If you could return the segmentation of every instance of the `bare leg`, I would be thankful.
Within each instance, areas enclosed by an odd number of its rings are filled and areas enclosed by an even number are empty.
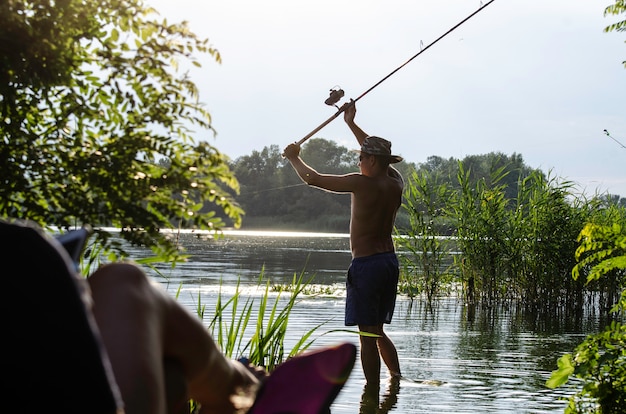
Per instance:
[[[361,348],[360,352],[361,362],[366,382],[371,385],[379,385],[380,379],[380,370],[381,364],[379,352],[377,344],[377,338],[368,336],[360,335],[360,340]],[[359,330],[363,332],[371,333],[379,335],[379,328],[376,326],[369,326],[359,325]]]
[[[246,386],[256,383],[256,379],[241,365],[224,358],[200,320],[185,309],[165,292],[150,281],[139,267],[129,264],[115,264],[102,267],[88,278],[94,302],[94,314],[104,342],[125,406],[126,414],[149,413],[166,414],[168,400],[170,407],[177,406],[189,396],[203,405],[203,413],[234,413],[234,407],[230,399],[239,385]],[[180,397],[187,390],[188,395]]]
[[[369,326],[359,325],[360,331],[376,334],[379,338],[364,336],[360,336],[361,348],[361,361],[365,377],[369,384],[379,384],[380,378],[380,369],[381,365],[380,358],[382,358],[389,371],[391,376],[400,376],[401,372],[396,348],[388,336],[384,333],[383,324],[373,326]]]
[[[401,372],[399,364],[399,360],[395,346],[388,336],[384,333],[382,325],[380,327],[380,332],[381,336],[378,340],[378,346],[380,354],[391,375],[397,377],[401,376]]]
[[[166,409],[163,358],[162,312],[159,308],[158,302],[150,291],[148,281],[138,269],[129,265],[108,265],[98,270],[88,279],[94,301],[94,314],[113,368],[116,381],[120,389],[125,406],[125,412],[129,414],[150,412],[157,414],[166,414]]]

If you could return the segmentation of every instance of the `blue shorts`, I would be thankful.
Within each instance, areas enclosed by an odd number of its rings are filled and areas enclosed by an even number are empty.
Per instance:
[[[399,264],[395,252],[388,252],[353,259],[348,272],[346,284],[347,293],[346,298],[345,325],[349,326],[358,325],[378,325],[384,323],[390,324],[394,312],[399,274]]]

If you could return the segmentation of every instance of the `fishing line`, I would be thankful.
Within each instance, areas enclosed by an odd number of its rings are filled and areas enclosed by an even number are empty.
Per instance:
[[[261,193],[267,192],[269,191],[280,190],[295,187],[308,185],[305,183],[299,183],[297,184],[289,185],[261,190],[246,193],[242,194],[246,196],[253,195],[255,195]]]
[[[606,129],[604,129],[604,133],[610,138],[623,148],[626,149],[626,146],[612,136],[610,134]]]
[[[489,5],[496,0],[491,0],[484,4],[483,4],[475,11],[462,20],[436,39],[410,58],[405,62],[375,84],[349,103],[347,103],[339,107],[335,104],[344,96],[344,91],[338,88],[331,89],[329,98],[324,102],[328,105],[337,107],[338,111],[312,131],[296,143],[300,145],[336,118],[347,108],[347,106],[355,103],[405,66],[431,47],[447,36],[463,24],[472,18]]]

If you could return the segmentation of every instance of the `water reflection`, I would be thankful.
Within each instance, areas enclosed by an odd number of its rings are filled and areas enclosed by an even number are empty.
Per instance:
[[[396,407],[400,390],[400,379],[394,376],[389,378],[387,381],[387,387],[381,399],[380,392],[380,386],[377,384],[367,384],[364,386],[359,409],[359,414],[383,414],[388,413]]]

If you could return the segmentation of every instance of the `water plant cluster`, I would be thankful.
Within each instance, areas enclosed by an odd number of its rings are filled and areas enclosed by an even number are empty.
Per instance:
[[[238,282],[233,295],[223,296],[221,289],[211,314],[207,314],[207,309],[199,293],[197,299],[196,312],[201,320],[209,319],[208,329],[221,351],[230,359],[235,359],[265,369],[269,374],[282,362],[308,349],[315,340],[312,336],[321,325],[315,326],[303,334],[297,342],[287,351],[285,342],[290,314],[303,291],[309,283],[302,274],[294,274],[287,296],[282,296],[282,291],[270,301],[272,286],[271,281],[265,279],[263,269],[259,276],[257,287],[262,290],[260,295],[244,296]],[[199,406],[191,399],[188,404],[190,414],[199,413]],[[176,296],[180,295],[180,286]]]
[[[478,180],[471,179],[472,170],[459,161],[454,182],[437,171],[417,170],[407,180],[404,208],[409,215],[409,227],[398,229],[397,241],[403,266],[400,289],[411,296],[424,295],[430,303],[439,295],[446,293],[453,287],[459,287],[466,302],[490,306],[511,302],[530,311],[554,311],[562,309],[578,309],[591,304],[607,311],[618,300],[625,278],[624,270],[615,269],[598,279],[586,281],[587,265],[576,268],[583,278],[572,278],[572,270],[577,264],[575,253],[578,246],[578,236],[586,224],[607,225],[626,222],[626,208],[605,197],[590,198],[575,193],[572,182],[554,179],[538,171],[519,177],[516,195],[508,195],[509,187],[502,178],[513,172],[505,166],[495,164],[489,175]]]
[[[294,275],[288,295],[279,294],[270,302],[271,281],[265,279],[262,271],[257,286],[263,290],[258,298],[250,297],[243,297],[238,283],[234,294],[226,299],[220,292],[208,327],[217,343],[227,357],[236,359],[245,358],[254,365],[263,367],[270,372],[278,365],[286,359],[290,358],[310,347],[314,341],[311,337],[318,327],[313,328],[305,333],[288,352],[285,348],[285,341],[290,313],[308,282],[303,279],[303,275]],[[198,315],[204,318],[204,309],[198,295]]]

